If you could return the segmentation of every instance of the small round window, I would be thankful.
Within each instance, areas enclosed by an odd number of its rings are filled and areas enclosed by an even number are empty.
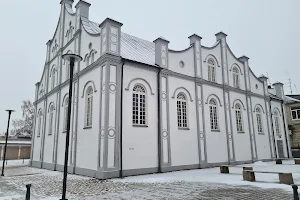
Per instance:
[[[179,65],[181,68],[184,68],[185,64],[182,60],[181,62],[180,60]]]

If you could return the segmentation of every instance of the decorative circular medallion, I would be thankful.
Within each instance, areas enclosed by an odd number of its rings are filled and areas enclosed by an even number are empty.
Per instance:
[[[180,67],[183,68],[185,67],[185,63],[182,61],[180,61],[179,64]]]
[[[162,132],[162,136],[165,140],[168,136],[168,134],[167,130],[163,130]]]
[[[110,83],[109,88],[110,92],[115,92],[116,90],[116,84],[114,83]]]
[[[109,138],[114,138],[115,136],[115,129],[112,127],[111,126],[108,130],[108,134]]]
[[[201,131],[199,135],[201,140],[204,139],[204,133],[202,132]]]
[[[167,99],[167,96],[166,92],[162,92],[162,99],[165,100]]]
[[[114,35],[113,35],[110,37],[111,41],[111,42],[116,43],[117,41],[117,37]]]

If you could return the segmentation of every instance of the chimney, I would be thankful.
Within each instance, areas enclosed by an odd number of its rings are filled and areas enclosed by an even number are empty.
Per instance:
[[[89,8],[91,5],[91,4],[81,0],[76,4],[75,9],[76,7],[76,12],[81,16],[86,17],[84,18],[89,18]]]
[[[155,44],[155,64],[163,68],[168,68],[168,44],[170,42],[166,39],[162,37],[160,37],[153,41]]]
[[[274,87],[276,92],[276,96],[282,99],[283,99],[284,95],[283,87],[283,83],[279,82],[275,82],[273,85],[273,87]]]

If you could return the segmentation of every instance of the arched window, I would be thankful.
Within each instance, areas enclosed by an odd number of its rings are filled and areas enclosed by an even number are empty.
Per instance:
[[[210,99],[209,103],[210,115],[210,122],[211,130],[219,130],[218,119],[218,117],[217,104],[215,99]]]
[[[232,71],[233,73],[233,86],[236,88],[240,88],[240,84],[239,86],[240,82],[239,72],[237,68],[238,67],[234,67]]]
[[[86,115],[85,126],[87,127],[91,127],[92,125],[92,117],[93,101],[93,89],[90,85],[90,88],[89,86],[86,92]]]
[[[259,133],[263,133],[262,117],[261,110],[258,106],[255,111],[256,111],[257,125],[258,134]]]
[[[67,131],[67,127],[68,115],[68,103],[69,99],[68,96],[65,100],[64,105],[64,120],[63,127],[63,131]]]
[[[142,85],[138,84],[134,86],[133,91],[133,125],[146,125],[146,91],[144,87]]]
[[[209,59],[208,62],[208,80],[214,82],[216,82],[216,70],[215,63],[213,59]]]
[[[180,92],[177,96],[177,114],[178,124],[178,128],[186,128],[188,127],[187,118],[187,101],[186,97],[184,93]]]
[[[66,62],[66,66],[65,64],[66,70],[66,79],[67,81],[70,77],[70,66],[69,62]]]
[[[51,74],[52,77],[51,82],[51,89],[54,89],[55,85],[55,68],[53,67]]]
[[[38,113],[38,132],[37,136],[39,137],[41,135],[42,127],[42,120],[43,114],[41,108]]]
[[[93,51],[91,54],[91,65],[94,61],[94,57],[95,53]]]
[[[235,106],[236,122],[237,132],[243,132],[243,128],[242,115],[242,113],[241,106],[238,102]]]
[[[281,135],[280,132],[279,117],[278,113],[276,110],[274,113],[274,117],[275,127],[276,133],[277,135]]]
[[[89,54],[86,58],[86,66],[89,66],[90,64],[89,60],[90,62],[90,58]]]
[[[54,105],[52,104],[50,108],[50,112],[49,123],[49,135],[51,135],[53,130],[53,121],[54,109]]]

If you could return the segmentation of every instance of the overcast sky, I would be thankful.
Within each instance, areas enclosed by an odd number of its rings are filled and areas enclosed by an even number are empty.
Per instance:
[[[252,69],[257,76],[264,74],[269,76],[271,82],[280,81],[288,86],[288,79],[292,79],[293,93],[297,93],[294,83],[300,92],[300,66],[298,62],[300,57],[300,0],[186,0],[153,0],[149,1],[137,0],[116,0],[112,1],[98,0],[86,0],[91,3],[90,12],[90,20],[101,23],[107,16],[123,23],[122,31],[147,40],[152,41],[161,35],[170,41],[169,47],[176,50],[185,49],[189,44],[188,36],[195,33],[202,37],[202,45],[211,46],[215,43],[215,34],[220,31],[227,34],[227,41],[234,54],[238,57],[244,54],[250,58],[249,63]],[[0,103],[0,132],[7,129],[7,114],[4,110],[9,108],[17,111],[11,118],[21,117],[21,100],[34,100],[35,83],[40,80],[45,62],[46,48],[46,42],[52,38],[59,18],[60,6],[60,0],[8,0],[1,0],[0,25],[0,48],[1,62],[0,85],[1,98]],[[285,93],[290,94],[289,87],[285,87]],[[75,6],[78,0],[74,1]]]

